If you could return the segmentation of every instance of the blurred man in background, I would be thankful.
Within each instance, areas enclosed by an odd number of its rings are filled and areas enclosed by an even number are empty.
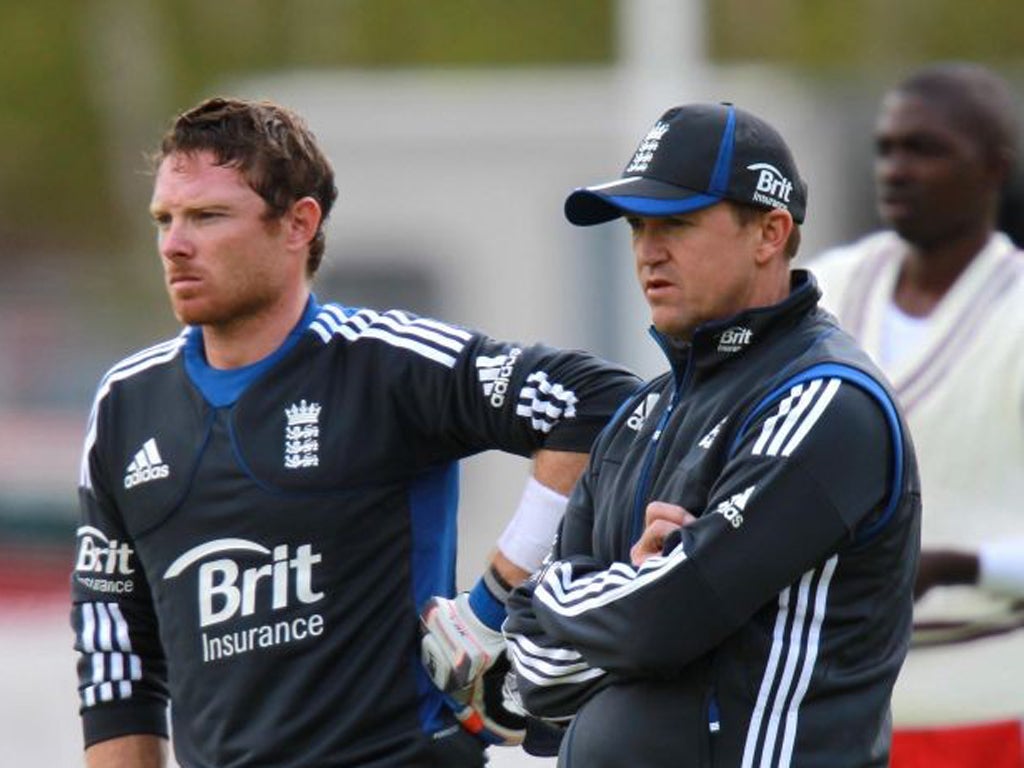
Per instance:
[[[921,564],[916,584],[915,639],[893,696],[897,729],[893,757],[894,768],[1019,768],[1024,765],[1021,724],[1024,713],[1024,453],[1024,256],[995,226],[1002,191],[1013,170],[1018,148],[1017,109],[1007,84],[989,70],[973,64],[948,63],[924,67],[894,88],[884,99],[876,126],[876,177],[879,214],[890,229],[828,253],[810,264],[823,289],[824,301],[888,373],[905,408],[919,456],[924,502]]]
[[[172,308],[186,328],[179,336],[116,364],[102,381],[92,409],[80,479],[81,512],[72,607],[87,762],[91,768],[155,768],[165,764],[168,701],[176,756],[182,766],[350,766],[448,768],[483,766],[485,743],[518,743],[524,724],[484,697],[485,671],[500,685],[504,599],[511,588],[541,563],[594,436],[637,383],[633,375],[583,353],[496,341],[476,332],[399,311],[379,312],[318,303],[309,286],[324,253],[324,224],[336,197],[333,171],[301,117],[272,103],[211,99],[180,115],[162,140],[150,207]],[[458,459],[490,448],[533,457],[533,473],[485,575],[469,593],[453,596]],[[470,667],[448,644],[456,632],[484,650]],[[429,671],[420,664],[419,611],[427,632]],[[450,708],[431,677],[452,690],[457,699]]]

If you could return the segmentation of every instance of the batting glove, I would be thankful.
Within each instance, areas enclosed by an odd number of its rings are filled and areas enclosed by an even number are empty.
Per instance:
[[[510,690],[510,683],[514,684],[514,677],[509,674],[510,666],[506,653],[501,652],[492,665],[466,689],[448,697],[450,706],[462,727],[488,744],[499,746],[516,746],[522,744],[526,735],[526,715],[517,702],[514,690]]]
[[[468,593],[462,593],[453,599],[434,597],[429,599],[420,615],[422,633],[421,656],[424,667],[434,684],[441,690],[449,694],[469,689],[504,653],[505,641],[501,633],[485,625],[474,613],[470,606]]]

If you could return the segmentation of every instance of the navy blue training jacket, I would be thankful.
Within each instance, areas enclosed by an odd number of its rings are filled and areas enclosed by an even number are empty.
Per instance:
[[[919,483],[911,440],[884,377],[831,316],[816,307],[819,293],[809,273],[794,271],[790,296],[780,303],[699,327],[690,346],[660,338],[672,367],[627,404],[595,445],[587,470],[571,498],[551,564],[512,594],[505,626],[519,690],[527,711],[568,725],[558,761],[561,768],[692,768],[881,768],[888,765],[891,690],[908,647],[920,524]],[[662,553],[637,568],[630,564],[629,549],[643,531],[645,506],[652,500],[682,505],[699,519],[669,538]]]

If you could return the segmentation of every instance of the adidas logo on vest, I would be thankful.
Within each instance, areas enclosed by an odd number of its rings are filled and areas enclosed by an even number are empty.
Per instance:
[[[155,438],[149,438],[136,453],[134,458],[127,468],[124,480],[124,488],[130,489],[138,485],[155,480],[167,478],[169,474],[169,466],[163,462],[156,444]]]

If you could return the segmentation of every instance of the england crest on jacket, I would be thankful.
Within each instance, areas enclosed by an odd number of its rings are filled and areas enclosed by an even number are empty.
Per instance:
[[[289,469],[298,469],[319,466],[319,419],[321,411],[320,404],[303,399],[298,403],[294,403],[285,410],[286,421],[284,440],[284,468]]]

